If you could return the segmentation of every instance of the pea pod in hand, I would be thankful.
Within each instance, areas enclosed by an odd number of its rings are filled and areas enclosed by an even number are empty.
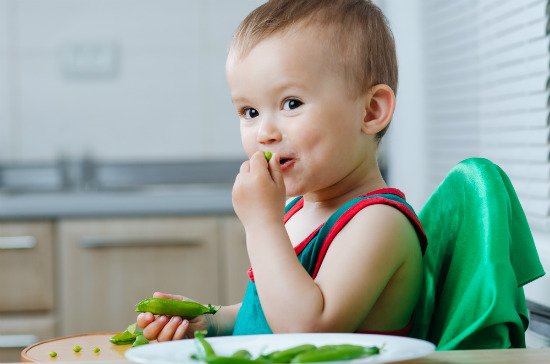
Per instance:
[[[135,308],[135,312],[150,312],[154,314],[176,316],[188,317],[192,318],[204,314],[215,314],[221,306],[213,306],[209,304],[206,306],[196,302],[190,301],[185,301],[163,298],[146,298],[138,303]]]

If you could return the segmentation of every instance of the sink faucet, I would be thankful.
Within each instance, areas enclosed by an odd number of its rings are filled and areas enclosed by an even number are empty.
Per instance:
[[[63,190],[77,191],[88,190],[93,190],[98,188],[98,185],[96,177],[96,163],[90,156],[86,155],[82,158],[78,159],[72,159],[62,155],[56,159],[56,164],[60,178],[61,186]]]

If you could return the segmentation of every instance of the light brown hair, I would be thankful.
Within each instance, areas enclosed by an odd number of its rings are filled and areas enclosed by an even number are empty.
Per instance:
[[[373,85],[386,84],[396,93],[398,80],[397,60],[394,40],[386,18],[378,7],[369,0],[269,0],[254,10],[241,22],[234,35],[230,49],[230,53],[236,52],[237,56],[244,57],[260,42],[272,35],[301,26],[316,26],[319,31],[319,41],[328,44],[330,52],[335,56],[337,63],[350,83],[352,94],[366,93]],[[378,140],[386,133],[387,127],[377,134]]]

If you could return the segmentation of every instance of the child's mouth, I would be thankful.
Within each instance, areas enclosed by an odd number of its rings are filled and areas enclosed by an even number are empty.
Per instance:
[[[294,163],[294,159],[290,158],[281,158],[279,161],[282,172],[283,171],[291,167]]]

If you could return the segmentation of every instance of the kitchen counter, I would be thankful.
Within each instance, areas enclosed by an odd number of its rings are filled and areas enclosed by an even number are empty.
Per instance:
[[[224,214],[232,214],[231,190],[242,161],[233,159],[221,160],[152,161],[144,162],[108,162],[86,158],[81,160],[59,160],[54,162],[41,164],[0,164],[0,220],[76,218],[83,217],[186,215]]]
[[[11,193],[0,193],[0,220],[73,218],[82,217],[133,216],[232,214],[233,210],[231,198],[232,184],[212,184],[208,185],[189,184],[177,186],[161,187],[146,189],[132,189],[113,191],[86,191]]]

